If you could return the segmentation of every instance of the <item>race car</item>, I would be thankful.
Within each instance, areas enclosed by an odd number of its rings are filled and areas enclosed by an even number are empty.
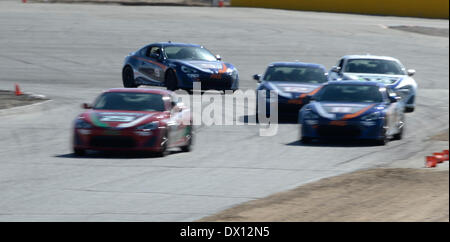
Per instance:
[[[77,117],[74,124],[73,141],[73,150],[76,156],[83,156],[87,150],[112,151],[134,151],[153,152],[160,156],[164,156],[168,148],[178,147],[185,152],[189,152],[192,144],[193,132],[191,114],[190,110],[181,103],[177,102],[175,95],[171,91],[139,88],[130,89],[123,88],[119,89],[111,89],[101,94],[92,105],[82,104],[86,111]]]
[[[397,101],[401,98],[394,91],[384,84],[375,82],[340,81],[326,83],[314,96],[309,96],[310,102],[302,108],[299,114],[299,122],[301,125],[301,139],[303,143],[309,143],[314,139],[332,138],[342,139],[346,138],[355,139],[363,139],[372,140],[380,145],[384,145],[391,139],[398,140],[402,139],[405,122],[404,104]]]
[[[122,72],[123,85],[127,88],[133,88],[142,85],[164,86],[169,90],[174,91],[178,89],[193,90],[193,82],[200,82],[202,90],[218,90],[222,91],[239,89],[239,76],[238,71],[232,64],[223,62],[219,55],[215,56],[208,50],[200,45],[167,42],[163,43],[156,43],[145,46],[134,52],[129,54],[125,59]]]
[[[416,72],[416,71],[412,69],[406,70],[406,69],[399,60],[391,57],[375,56],[371,55],[350,55],[342,57],[338,62],[337,65],[332,68],[329,73],[329,79],[333,81],[340,80],[374,81],[382,83],[395,90],[405,104],[405,112],[409,113],[415,110],[416,93],[418,85],[412,77]]]
[[[253,77],[259,84],[257,88],[257,92],[263,91],[274,91],[278,96],[278,114],[281,118],[285,117],[287,118],[292,117],[296,118],[300,109],[304,104],[302,98],[305,97],[327,81],[327,73],[325,67],[321,65],[297,62],[279,62],[270,64],[266,70],[264,76],[260,75],[254,75]],[[270,110],[269,106],[271,101],[270,96],[266,94],[264,98],[266,99],[266,116],[270,115]],[[257,108],[257,118],[259,113],[259,105]]]

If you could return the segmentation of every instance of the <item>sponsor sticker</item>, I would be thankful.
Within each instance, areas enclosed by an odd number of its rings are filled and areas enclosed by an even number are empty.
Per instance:
[[[352,112],[352,108],[350,107],[332,107],[331,112],[334,113],[348,113]]]

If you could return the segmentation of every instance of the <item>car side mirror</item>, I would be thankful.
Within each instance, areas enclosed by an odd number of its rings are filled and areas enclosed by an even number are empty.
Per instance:
[[[331,70],[332,72],[339,73],[341,72],[341,67],[335,66],[333,66]]]
[[[91,105],[87,103],[84,103],[80,106],[84,109],[92,109],[92,106]]]
[[[257,81],[259,84],[261,81],[261,75],[257,74],[255,74],[254,76],[253,74],[253,79]]]
[[[414,76],[416,72],[417,71],[413,69],[409,69],[407,72],[408,76]]]
[[[218,61],[221,61],[222,59],[223,58],[219,55],[217,55],[215,56]]]

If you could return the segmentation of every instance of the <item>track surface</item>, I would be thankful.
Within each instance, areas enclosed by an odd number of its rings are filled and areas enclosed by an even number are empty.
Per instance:
[[[390,25],[417,25],[442,28],[448,28],[448,20],[437,20],[236,8],[130,7],[106,5],[21,4],[17,1],[0,1],[0,89],[11,89],[14,83],[20,83],[23,90],[45,95],[54,100],[37,111],[0,115],[0,221],[192,221],[249,200],[262,197],[319,179],[366,168],[392,166],[422,167],[424,163],[392,163],[429,153],[441,145],[427,138],[449,126],[449,75],[449,38],[422,35],[384,28]],[[303,146],[298,142],[298,126],[293,124],[280,125],[278,134],[273,137],[259,137],[256,126],[214,126],[197,128],[195,150],[191,153],[175,153],[165,158],[126,157],[97,154],[84,158],[76,158],[70,153],[71,123],[81,110],[80,103],[92,101],[99,92],[108,88],[121,86],[120,72],[123,58],[126,54],[147,43],[166,40],[200,43],[239,67],[243,89],[255,89],[256,83],[249,78],[253,74],[262,72],[271,61],[296,60],[321,63],[330,68],[339,57],[346,54],[365,53],[394,56],[400,58],[408,68],[415,68],[420,86],[417,112],[407,116],[407,134],[404,140],[390,143],[386,148],[351,144],[327,144]]]

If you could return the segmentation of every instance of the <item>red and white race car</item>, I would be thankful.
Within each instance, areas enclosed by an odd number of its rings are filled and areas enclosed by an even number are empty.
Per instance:
[[[83,107],[88,110],[77,117],[74,126],[73,148],[75,155],[81,156],[85,154],[86,150],[117,151],[146,151],[155,152],[160,156],[165,156],[167,148],[180,147],[182,151],[187,152],[191,149],[193,135],[192,118],[190,110],[176,99],[173,92],[156,89],[128,88],[126,89],[111,89],[101,94],[92,105],[83,103]]]

